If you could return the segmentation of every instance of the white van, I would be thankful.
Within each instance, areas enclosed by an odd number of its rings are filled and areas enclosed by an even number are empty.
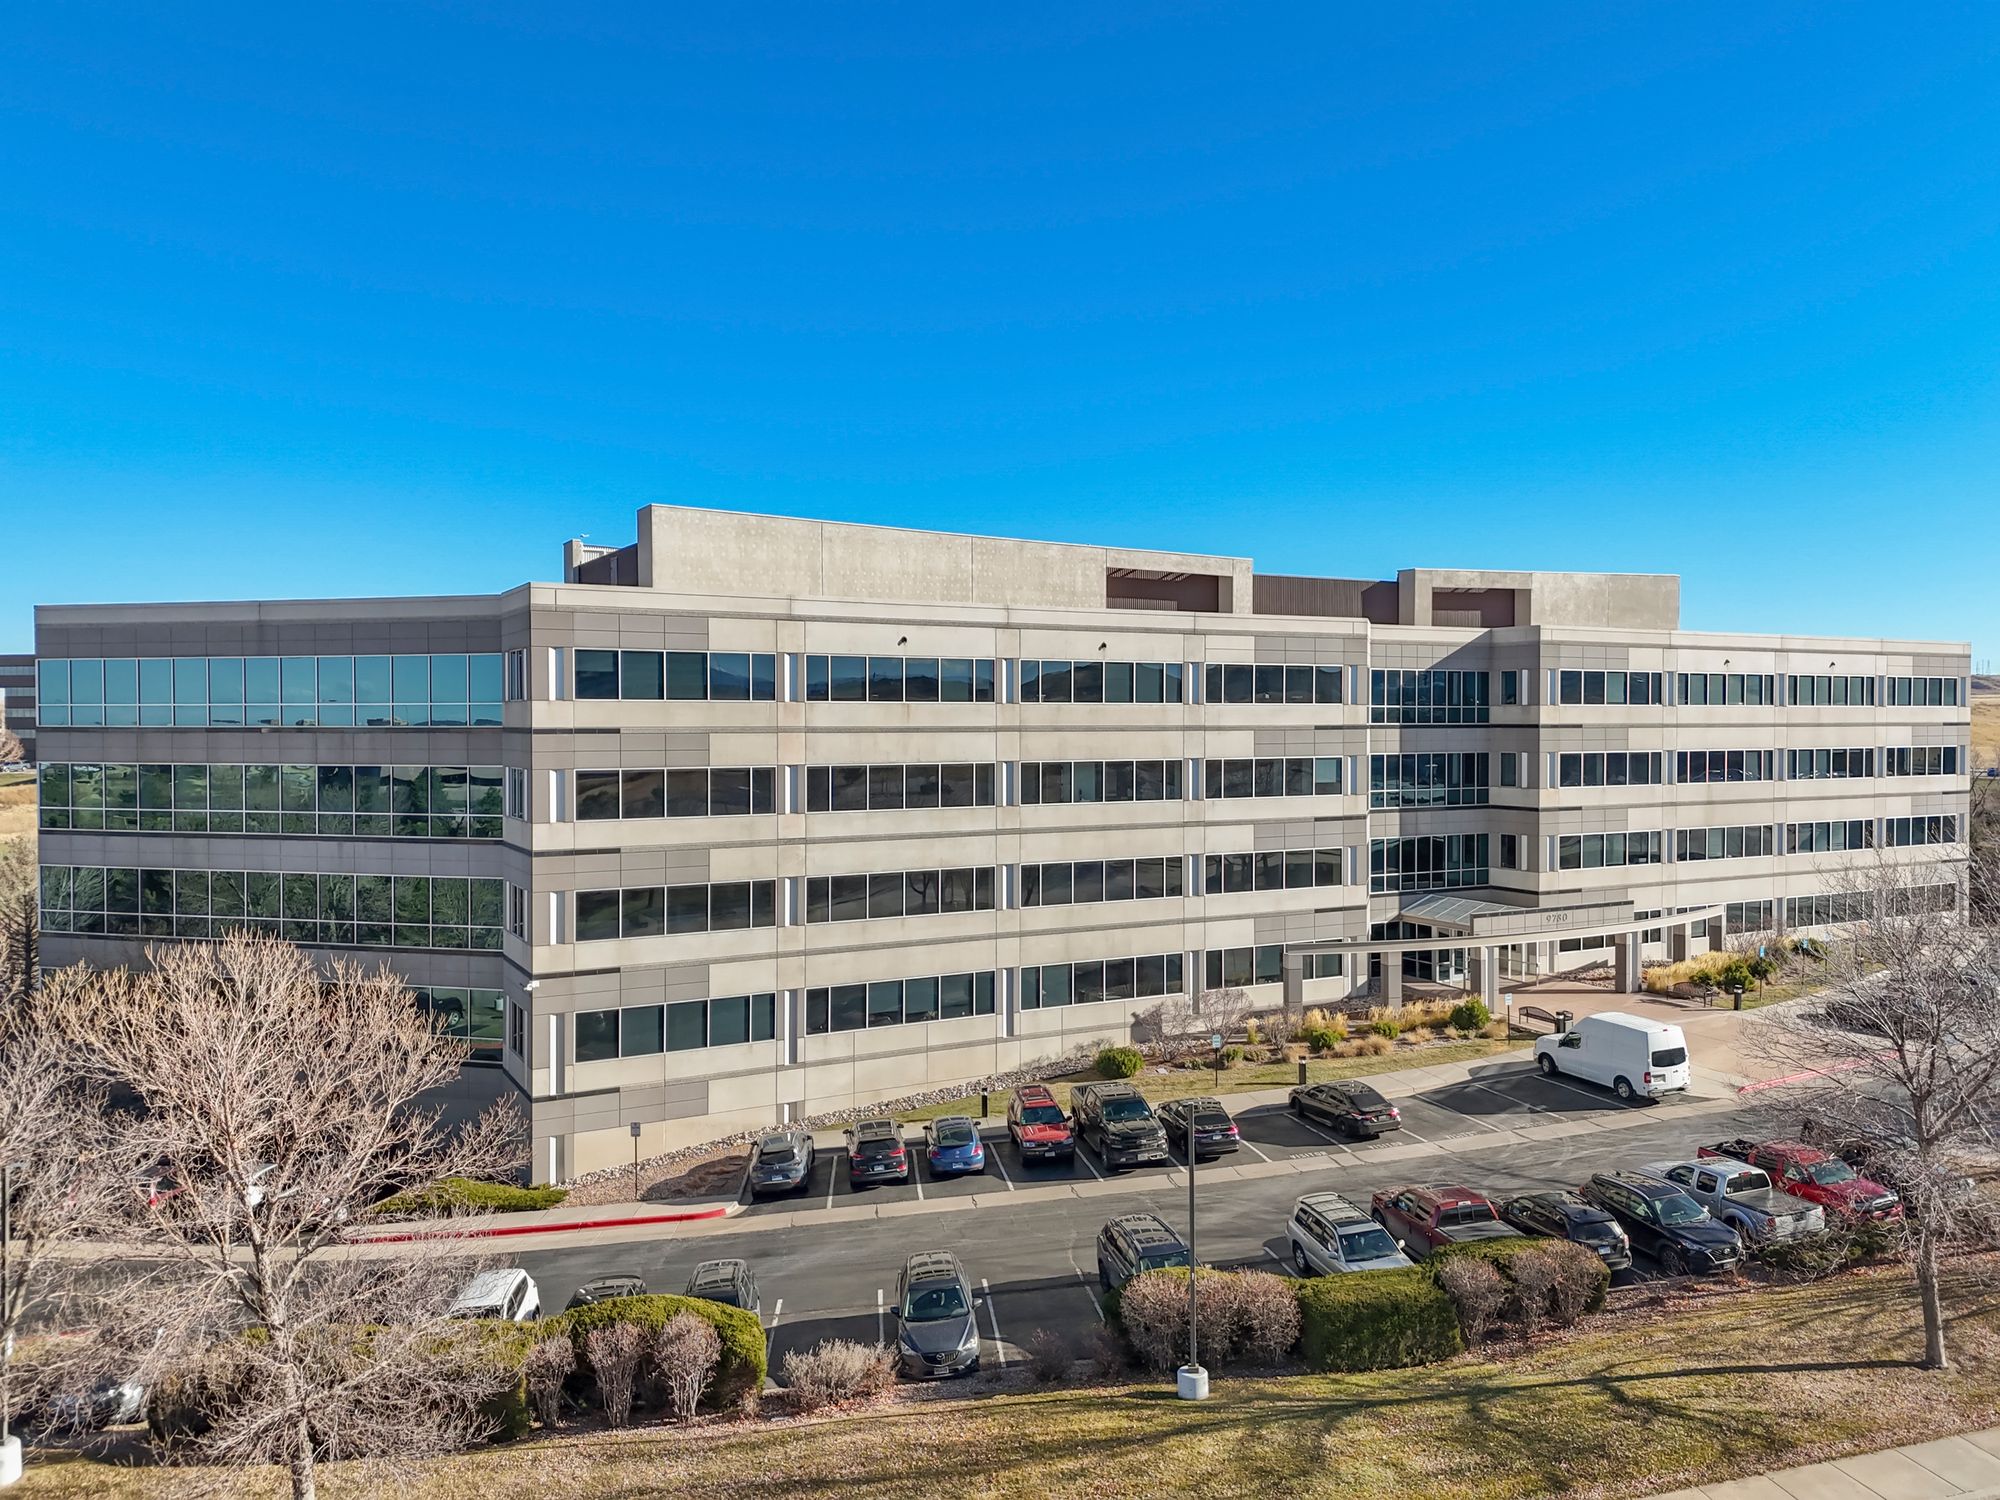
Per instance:
[[[1691,1068],[1684,1034],[1678,1026],[1615,1011],[1578,1018],[1568,1032],[1537,1038],[1534,1049],[1538,1067],[1545,1076],[1564,1074],[1610,1087],[1620,1099],[1652,1098],[1689,1088]]]

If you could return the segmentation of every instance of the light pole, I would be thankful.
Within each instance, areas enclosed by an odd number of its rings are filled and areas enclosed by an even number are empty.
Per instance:
[[[11,1435],[8,1417],[10,1406],[9,1380],[13,1350],[11,1331],[6,1337],[6,1347],[0,1350],[0,1487],[10,1486],[21,1478],[23,1465],[20,1439]],[[22,1164],[0,1161],[0,1309],[9,1306],[11,1293],[11,1207],[15,1172],[23,1169]]]
[[[1196,1108],[1190,1107],[1187,1112],[1187,1133],[1186,1148],[1188,1175],[1189,1211],[1188,1255],[1189,1265],[1188,1319],[1189,1343],[1188,1361],[1177,1373],[1177,1394],[1183,1400],[1203,1400],[1207,1398],[1209,1387],[1208,1374],[1198,1361],[1198,1323],[1197,1278],[1199,1267],[1196,1234]],[[1219,1071],[1222,1059],[1223,1037],[1217,1033],[1211,1035],[1212,1061]]]

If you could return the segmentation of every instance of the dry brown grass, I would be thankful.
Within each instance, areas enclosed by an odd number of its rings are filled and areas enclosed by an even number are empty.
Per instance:
[[[37,787],[32,776],[0,779],[0,838],[17,837],[34,838],[37,822]]]
[[[1971,732],[1970,747],[1973,766],[1981,767],[2000,763],[2000,693],[1974,694],[1971,700]]]

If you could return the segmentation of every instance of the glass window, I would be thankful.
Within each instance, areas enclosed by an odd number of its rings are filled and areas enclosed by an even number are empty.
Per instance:
[[[619,1011],[613,1009],[574,1013],[576,1061],[580,1063],[615,1059],[619,1054]]]
[[[613,650],[580,648],[576,652],[576,692],[579,699],[603,700],[618,698],[619,653]]]
[[[619,673],[618,696],[624,700],[643,701],[660,700],[666,695],[661,653],[656,651],[622,650],[619,654]]]
[[[705,652],[664,652],[664,693],[667,700],[680,701],[703,700],[709,696],[708,679],[708,659]]]

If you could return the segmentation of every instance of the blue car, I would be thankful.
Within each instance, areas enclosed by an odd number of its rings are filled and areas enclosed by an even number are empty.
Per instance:
[[[928,1163],[934,1175],[951,1175],[984,1172],[986,1163],[985,1149],[973,1122],[968,1117],[952,1116],[931,1121],[925,1125],[925,1143]]]

